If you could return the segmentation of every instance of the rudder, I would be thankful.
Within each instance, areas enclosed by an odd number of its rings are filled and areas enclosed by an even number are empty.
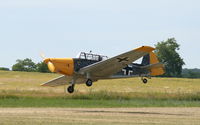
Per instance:
[[[163,65],[162,67],[156,68],[152,68],[151,71],[151,76],[155,76],[164,74],[165,73],[163,69]],[[155,53],[151,52],[149,53],[150,57],[150,64],[154,64],[159,63],[158,59]]]
[[[151,52],[150,53],[144,56],[142,60],[142,65],[144,66],[148,65],[155,64],[159,63],[158,59],[155,53]],[[163,66],[159,67],[153,68],[150,69],[150,75],[153,76],[161,75],[165,73],[163,69]]]

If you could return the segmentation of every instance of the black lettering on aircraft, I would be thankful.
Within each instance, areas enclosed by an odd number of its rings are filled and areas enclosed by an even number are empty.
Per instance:
[[[128,66],[125,68],[121,70],[125,73],[123,74],[126,75],[130,76],[133,72],[132,67]]]
[[[127,57],[123,57],[125,58],[117,58],[118,60],[118,62],[128,62],[129,60],[129,58]]]

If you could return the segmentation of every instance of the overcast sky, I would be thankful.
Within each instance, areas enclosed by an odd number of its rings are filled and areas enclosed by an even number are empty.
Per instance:
[[[177,41],[181,46],[180,53],[186,64],[184,67],[189,68],[200,68],[200,0],[0,0],[0,63],[0,67],[10,67],[15,63],[16,59],[32,58],[36,62],[41,61],[40,52],[44,52],[47,57],[74,57],[81,51],[89,51],[91,50],[95,53],[107,55],[110,57],[144,45],[154,46],[157,42],[165,40],[171,37],[175,37]]]

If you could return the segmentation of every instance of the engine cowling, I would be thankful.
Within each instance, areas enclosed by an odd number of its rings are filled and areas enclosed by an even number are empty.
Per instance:
[[[52,72],[56,72],[61,74],[70,76],[73,75],[74,71],[74,62],[72,58],[48,58],[43,61],[48,65],[49,70]]]

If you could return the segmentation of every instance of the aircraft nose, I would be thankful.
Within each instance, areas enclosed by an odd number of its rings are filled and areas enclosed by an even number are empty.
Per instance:
[[[51,72],[55,72],[55,67],[53,63],[49,62],[48,61],[48,65],[47,63],[49,69]]]
[[[51,72],[55,72],[55,70],[56,70],[54,65],[51,61],[51,59],[47,58],[49,59],[45,59],[44,62],[47,64],[48,68]]]
[[[42,61],[47,64],[48,64],[48,63],[50,60],[51,59],[47,58]]]
[[[44,62],[48,65],[48,69],[52,72],[56,72],[62,74],[70,76],[74,73],[74,62],[72,58],[46,58],[48,59],[44,59]]]

